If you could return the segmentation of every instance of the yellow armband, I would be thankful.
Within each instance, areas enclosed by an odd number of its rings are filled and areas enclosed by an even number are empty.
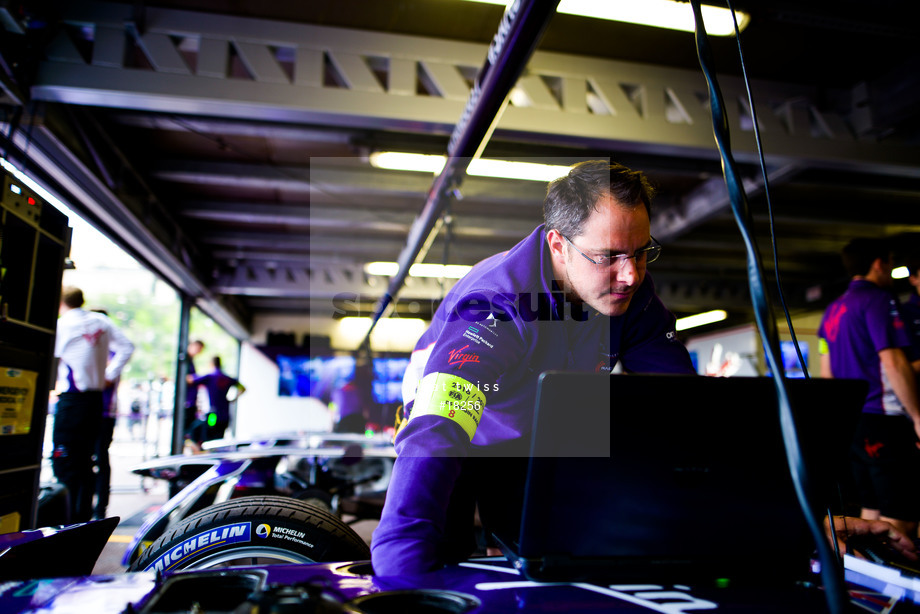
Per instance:
[[[409,420],[421,415],[438,415],[454,421],[465,431],[471,440],[475,434],[486,402],[485,396],[477,386],[458,376],[441,373],[428,373],[419,384]]]

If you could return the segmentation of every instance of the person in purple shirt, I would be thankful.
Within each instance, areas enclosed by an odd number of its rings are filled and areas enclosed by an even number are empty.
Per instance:
[[[204,386],[208,394],[209,404],[209,412],[204,418],[193,423],[186,436],[194,452],[200,452],[202,442],[222,438],[230,422],[230,401],[229,397],[231,390],[237,389],[237,398],[245,391],[245,387],[237,380],[225,374],[221,369],[221,360],[217,355],[212,358],[213,372],[201,375],[189,376],[188,381],[190,387]]]
[[[197,401],[198,391],[198,387],[189,385],[186,389],[185,409],[183,426],[184,424],[183,432],[188,432],[193,423],[197,420],[198,405]],[[194,358],[202,352],[205,346],[204,342],[200,340],[193,340],[188,344],[185,358],[183,359],[187,361],[187,376],[193,377],[197,374],[194,362]]]
[[[544,205],[544,223],[514,247],[481,262],[453,287],[437,310],[431,324],[417,344],[403,383],[404,417],[395,438],[397,457],[380,523],[372,536],[372,563],[377,575],[423,573],[468,557],[474,548],[473,515],[477,506],[483,526],[506,534],[519,524],[523,478],[539,375],[546,370],[575,370],[608,373],[616,366],[627,372],[695,373],[689,354],[676,337],[675,320],[656,295],[645,265],[656,259],[662,249],[650,235],[650,203],[652,190],[643,174],[605,161],[586,161],[573,166],[567,175],[550,183]]]
[[[818,331],[822,377],[859,378],[870,384],[851,452],[852,467],[863,518],[885,520],[908,535],[916,537],[920,510],[920,491],[914,485],[920,470],[920,451],[918,441],[920,433],[920,406],[915,379],[906,353],[910,342],[891,288],[892,255],[886,241],[879,239],[854,239],[843,249],[843,261],[851,280],[845,293],[829,305],[824,314]]]
[[[334,433],[366,433],[367,423],[375,402],[373,394],[373,366],[361,358],[357,358],[353,376],[349,380],[338,386],[331,392],[330,407],[334,408],[335,416]]]
[[[914,290],[906,302],[901,304],[901,313],[909,332],[911,343],[911,351],[909,356],[914,373],[920,375],[920,255],[912,254],[907,259],[906,263],[909,273],[908,281]]]

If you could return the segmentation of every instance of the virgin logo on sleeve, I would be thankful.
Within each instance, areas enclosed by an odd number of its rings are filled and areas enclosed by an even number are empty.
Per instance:
[[[471,352],[464,352],[470,346],[468,344],[460,348],[450,350],[448,354],[448,365],[452,366],[457,365],[458,369],[468,362],[479,363],[480,359],[479,355]]]

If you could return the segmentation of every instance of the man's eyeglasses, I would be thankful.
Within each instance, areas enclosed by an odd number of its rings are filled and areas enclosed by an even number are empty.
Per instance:
[[[592,258],[583,252],[566,236],[562,235],[571,246],[588,261],[595,265],[602,266],[610,266],[621,267],[628,259],[635,259],[637,266],[646,264],[656,261],[660,255],[662,247],[652,236],[651,239],[652,244],[647,247],[638,250],[632,255],[623,254],[603,255],[597,255]]]

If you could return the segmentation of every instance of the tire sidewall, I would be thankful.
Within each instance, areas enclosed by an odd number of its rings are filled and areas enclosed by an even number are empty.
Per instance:
[[[367,557],[362,550],[345,543],[330,532],[329,522],[309,523],[290,515],[290,506],[297,505],[297,511],[302,513],[304,509],[315,510],[317,519],[328,517],[327,512],[287,499],[287,508],[271,506],[273,513],[246,513],[246,509],[238,507],[227,514],[218,513],[206,514],[207,509],[179,524],[173,534],[157,540],[135,565],[136,570],[161,572],[192,568],[199,562],[215,555],[245,548],[261,548],[285,551],[309,562],[357,560]]]

